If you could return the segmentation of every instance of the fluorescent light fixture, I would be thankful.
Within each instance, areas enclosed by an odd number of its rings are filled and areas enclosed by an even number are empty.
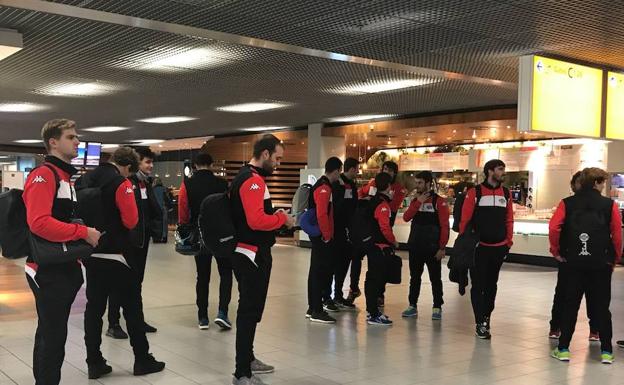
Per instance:
[[[129,129],[129,127],[111,126],[98,126],[100,127],[96,127],[86,128],[82,130],[85,131],[102,133],[106,133],[120,131]]]
[[[255,127],[243,128],[242,131],[257,132],[270,131],[284,129],[289,127],[286,126],[257,126]]]
[[[139,145],[149,145],[156,144],[164,142],[164,140],[154,139],[142,139],[138,140],[134,140],[130,141],[134,144]]]
[[[57,96],[70,96],[74,97],[89,96],[98,96],[112,93],[120,89],[117,87],[97,82],[89,82],[81,83],[75,82],[77,83],[62,83],[54,84],[41,88],[36,91],[38,93]]]
[[[45,110],[50,108],[49,106],[45,105],[23,102],[18,102],[14,103],[4,103],[0,104],[0,112],[33,112]]]
[[[102,149],[110,149],[117,148],[121,145],[117,144],[102,144]]]
[[[42,143],[42,140],[40,139],[23,139],[21,140],[16,140],[13,142],[17,143],[24,144],[29,144]]]
[[[142,69],[152,71],[174,71],[212,67],[227,64],[227,59],[224,59],[223,56],[228,56],[227,54],[211,48],[197,48],[181,53],[160,58],[159,58],[139,68]]]
[[[357,83],[335,87],[328,89],[328,92],[340,94],[346,94],[353,95],[375,93],[379,93],[408,88],[416,87],[439,82],[439,79],[425,78],[419,78],[417,79],[409,79],[388,81],[384,82],[380,81],[370,81],[362,83]]]
[[[14,30],[0,29],[0,61],[14,54],[19,51],[23,48],[23,40],[21,34]]]
[[[156,117],[137,120],[140,122],[148,123],[165,124],[176,123],[194,120],[198,119],[194,117],[182,116],[163,116],[161,117]]]
[[[388,114],[367,114],[363,115],[356,115],[337,117],[329,118],[325,121],[332,122],[350,122],[363,121],[380,119],[392,117],[394,115]]]
[[[255,103],[245,103],[241,104],[218,107],[217,106],[216,110],[226,112],[244,113],[247,112],[255,112],[283,108],[291,106],[292,105],[288,103],[276,102],[257,102]]]

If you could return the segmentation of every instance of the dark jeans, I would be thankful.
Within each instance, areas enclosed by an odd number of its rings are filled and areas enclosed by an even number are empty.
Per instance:
[[[354,254],[352,244],[345,238],[337,238],[335,241],[334,269],[333,273],[334,279],[334,287],[333,300],[345,299],[344,298],[343,288],[347,273]],[[330,280],[330,284],[327,292],[331,294],[331,278]]]
[[[353,256],[351,263],[350,280],[350,287],[351,291],[360,291],[359,284],[361,274],[362,266],[362,262],[367,252],[360,250],[355,250]]]
[[[239,296],[239,302],[236,323],[236,367],[235,376],[239,378],[244,376],[251,377],[251,362],[255,359],[253,351],[253,344],[257,325],[261,320],[266,301],[272,265],[272,259],[270,248],[259,248],[255,258],[255,264],[245,255],[238,253],[232,254],[232,265],[235,276],[238,282]]]
[[[103,358],[100,348],[102,339],[102,319],[106,309],[108,297],[113,296],[119,298],[126,322],[131,345],[136,359],[143,359],[148,356],[149,346],[145,333],[143,313],[141,303],[139,278],[136,272],[119,262],[92,257],[85,264],[87,272],[87,302],[84,321],[85,339],[87,354],[87,364],[94,364],[100,362]]]
[[[551,330],[560,330],[561,326],[561,319],[563,314],[565,303],[565,288],[567,283],[568,277],[566,273],[567,269],[562,268],[562,263],[559,263],[557,278],[557,282],[554,294],[550,325]],[[598,324],[593,313],[592,304],[586,294],[584,292],[586,299],[586,311],[589,321],[590,331],[597,332],[598,328]]]
[[[410,280],[409,297],[408,295],[409,304],[415,307],[417,305],[422,281],[421,278],[424,268],[425,263],[426,264],[432,287],[433,299],[433,307],[440,308],[443,304],[443,286],[441,276],[441,262],[434,257],[437,251],[428,252],[421,249],[410,248],[409,255]]]
[[[308,279],[308,305],[312,313],[323,311],[323,297],[328,297],[327,288],[331,287],[331,279],[335,262],[333,246],[336,244],[332,241],[326,243],[322,241],[320,237],[311,237],[312,246],[310,264]]]
[[[146,265],[146,261],[149,248],[149,237],[146,244],[142,248],[131,246],[127,252],[127,260],[130,267],[134,270],[138,277],[141,299],[141,310],[143,306],[142,301],[142,285],[144,278]],[[121,299],[114,294],[109,297],[108,320],[110,326],[119,325],[120,319],[120,315]]]
[[[198,308],[198,319],[208,318],[209,292],[210,281],[213,256],[210,252],[205,251],[196,255],[195,259],[197,271],[196,292],[196,304]],[[220,278],[219,293],[219,310],[227,314],[231,298],[233,274],[230,257],[215,257]]]
[[[568,349],[576,325],[578,312],[584,292],[586,293],[588,302],[592,303],[592,307],[593,315],[598,326],[597,330],[600,334],[601,350],[605,351],[612,352],[612,320],[610,310],[612,267],[608,265],[598,269],[590,269],[571,266],[564,263],[562,266],[568,279],[566,280],[564,290],[564,308],[561,323],[561,335],[559,339],[559,349]]]
[[[61,380],[61,369],[65,354],[65,346],[67,337],[68,321],[72,304],[83,282],[82,272],[79,263],[73,263],[43,267],[39,267],[34,280],[27,275],[28,283],[34,295],[38,319],[38,325],[36,330],[33,355],[33,373],[36,385],[58,385]]]
[[[483,323],[486,318],[489,318],[495,307],[495,302],[497,291],[497,284],[501,267],[509,249],[505,246],[492,247],[486,246],[478,246],[476,250],[474,267],[470,269],[470,275],[472,284],[471,293],[472,306],[476,323]]]
[[[368,270],[366,274],[365,285],[366,308],[371,317],[379,316],[380,312],[378,306],[378,298],[382,295],[386,282],[386,257],[383,250],[376,246],[374,246],[367,252],[368,260]]]

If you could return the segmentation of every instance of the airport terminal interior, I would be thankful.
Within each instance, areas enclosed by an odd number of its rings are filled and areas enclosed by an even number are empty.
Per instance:
[[[618,260],[621,248],[624,195],[624,1],[575,0],[0,0],[0,252],[0,384],[317,385],[480,385],[624,385],[624,270]],[[136,250],[147,251],[141,289],[137,277],[137,300],[128,312],[143,313],[145,329],[130,331],[123,314],[119,327],[133,335],[146,335],[153,357],[167,366],[137,374],[138,355],[126,338],[113,338],[104,313],[100,351],[112,369],[99,372],[86,362],[85,334],[88,279],[79,287],[69,313],[64,359],[53,369],[50,340],[60,332],[42,320],[46,272],[66,265],[41,263],[32,251],[43,231],[30,222],[33,206],[56,218],[62,188],[67,184],[67,200],[77,200],[73,192],[97,170],[111,166],[121,173],[136,214],[134,231],[126,226],[120,204],[103,216],[116,219],[130,240],[141,225],[146,236],[140,246],[117,245],[125,251],[93,253],[74,266],[85,278],[97,259],[135,273]],[[567,250],[575,224],[563,223],[560,210],[577,219],[561,201],[583,196],[581,190],[611,207],[606,225],[608,264],[603,280],[580,274],[574,280],[553,247]],[[228,184],[233,218],[242,213],[246,229],[236,228],[236,248],[198,273],[203,250],[212,247],[203,233],[192,245],[187,232],[197,190],[204,166]],[[473,185],[478,185],[474,223],[503,231],[502,241],[473,243],[470,280],[483,249],[504,250],[497,287],[483,289],[484,298],[494,290],[495,310],[475,317],[469,280],[464,294],[451,269],[461,255],[467,227],[453,228]],[[231,303],[224,314],[220,306],[221,262],[240,260],[261,271],[263,246],[249,245],[242,232],[275,236],[266,304],[255,333],[252,357],[243,355],[237,321],[240,283],[257,276],[235,264]],[[437,232],[444,301],[434,305],[429,265],[424,268],[418,304],[409,299],[412,255],[422,252],[405,212],[414,206],[420,218],[437,212],[435,226],[452,230]],[[333,235],[347,232],[344,242],[356,248],[356,209],[345,219],[344,200],[373,202],[386,211],[385,193],[373,186],[386,183],[392,223],[370,212],[380,237],[365,253],[339,247],[341,240],[327,240],[321,214],[332,220]],[[567,305],[577,287],[585,286],[570,346],[558,345],[568,326],[551,328],[553,301],[558,281]],[[264,229],[249,216],[240,182],[242,168],[257,177],[249,190],[264,190],[260,213],[279,225]],[[309,231],[301,221],[317,202],[316,187],[327,178],[346,192],[327,201],[332,214],[316,209],[318,235]],[[402,263],[400,278],[384,278],[385,292],[372,283],[380,273],[368,264],[392,249]],[[60,170],[74,170],[49,195],[30,198],[46,180],[39,173],[51,162],[48,153]],[[198,313],[196,282],[199,278],[208,289],[208,319]],[[17,222],[24,224],[27,251],[13,253],[18,239],[6,239]],[[23,191],[22,223],[6,209],[7,198]],[[322,269],[337,296],[332,300],[326,284],[319,311],[313,309]],[[76,124],[44,140],[45,129],[53,119],[68,119]],[[579,238],[585,263],[593,263],[594,240],[584,232]],[[66,130],[78,135],[66,161],[58,158]],[[124,175],[121,152],[128,146],[140,167]],[[612,350],[598,338],[607,334],[607,303],[612,317]],[[336,284],[339,261],[346,260],[344,285]],[[65,246],[91,235],[48,241]],[[126,274],[109,275],[111,285],[126,283]],[[482,210],[495,210],[502,215],[487,222]],[[248,286],[240,296],[262,296]],[[438,195],[429,201],[420,183]],[[575,324],[568,306],[560,316]],[[350,163],[353,177],[338,176]],[[213,216],[211,228],[228,221]],[[260,360],[275,369],[254,369]],[[279,164],[267,167],[280,149]],[[579,170],[579,187],[570,181]],[[267,139],[272,146],[255,151]],[[353,277],[361,258],[361,276]],[[439,210],[449,211],[448,223]]]

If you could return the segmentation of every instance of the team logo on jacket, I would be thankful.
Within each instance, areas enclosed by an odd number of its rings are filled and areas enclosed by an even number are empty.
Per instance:
[[[40,175],[39,175],[34,178],[33,179],[31,183],[46,183],[46,180]]]
[[[126,194],[133,194],[133,189],[129,187],[127,187],[126,190]]]
[[[323,188],[323,190],[322,188],[320,192],[323,193],[327,193],[328,191],[327,190]]]
[[[499,201],[500,204],[505,204],[507,203],[505,198],[500,198]]]
[[[581,235],[580,233],[579,240],[581,241],[582,245],[582,249],[579,255],[584,256],[591,256],[587,248],[587,243],[590,239],[589,235],[586,233],[582,233]]]
[[[261,187],[257,184],[255,183],[251,185],[250,190],[259,190],[260,188]]]

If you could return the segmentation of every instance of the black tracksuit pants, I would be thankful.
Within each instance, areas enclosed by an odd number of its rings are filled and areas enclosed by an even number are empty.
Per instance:
[[[87,364],[94,364],[104,359],[100,349],[102,338],[102,319],[106,309],[108,298],[113,296],[119,299],[127,325],[130,342],[136,359],[140,360],[146,358],[149,352],[149,345],[145,334],[144,319],[141,302],[140,285],[138,273],[120,262],[92,257],[85,264],[87,272],[87,302],[84,321],[85,335],[85,340],[87,351]]]
[[[361,274],[362,266],[362,262],[367,252],[360,250],[354,250],[353,257],[351,261],[350,282],[350,290],[354,292],[360,291],[359,284]]]
[[[255,264],[245,255],[236,252],[231,257],[234,274],[238,282],[239,300],[236,324],[236,365],[235,376],[239,378],[244,376],[251,377],[251,363],[255,358],[253,350],[253,346],[257,324],[261,321],[266,301],[272,265],[272,257],[270,248],[259,248],[255,257]]]
[[[592,304],[592,310],[600,337],[602,351],[612,352],[612,321],[610,309],[612,268],[609,264],[597,269],[591,269],[571,266],[564,263],[562,266],[568,278],[565,282],[564,293],[564,308],[561,323],[561,335],[559,339],[559,349],[568,349],[575,329],[579,307],[584,293],[588,296],[586,300]]]
[[[490,317],[495,307],[495,302],[497,291],[497,284],[501,267],[506,256],[509,250],[507,246],[498,246],[496,247],[479,245],[476,250],[474,266],[470,270],[470,275],[472,284],[471,291],[471,298],[474,315],[476,323],[483,323],[485,319]]]
[[[143,246],[144,247],[139,247],[131,246],[127,252],[129,256],[127,259],[130,266],[136,273],[138,277],[140,286],[140,294],[142,291],[142,285],[145,273],[147,256],[149,249],[149,237],[147,240]],[[114,292],[109,299],[108,320],[110,326],[119,325],[120,321],[120,314],[121,300],[114,295]],[[141,295],[141,309],[142,307],[142,293]]]
[[[420,248],[410,247],[409,254],[410,283],[408,300],[410,305],[417,306],[422,281],[421,277],[426,264],[431,283],[433,296],[433,307],[440,308],[443,304],[443,286],[441,276],[441,262],[435,258],[436,251],[424,251]]]
[[[27,274],[27,281],[34,295],[38,319],[38,325],[36,329],[33,356],[33,373],[36,385],[59,385],[61,380],[61,368],[64,360],[69,318],[71,306],[83,282],[83,278],[81,268],[78,262],[67,264],[39,267],[34,280]]]
[[[370,315],[372,317],[378,316],[380,312],[378,305],[378,299],[382,294],[386,284],[387,258],[384,250],[376,246],[372,246],[367,252],[368,262],[368,270],[366,274],[365,285],[366,310]]]
[[[198,319],[208,318],[209,292],[210,281],[213,256],[209,251],[203,251],[195,255],[195,259],[197,271],[196,292],[196,304],[198,308]],[[219,293],[219,310],[227,314],[231,299],[231,295],[233,279],[233,274],[231,258],[227,257],[215,257],[216,262],[220,278]]]
[[[333,300],[345,299],[344,298],[343,288],[347,273],[354,254],[352,244],[345,238],[336,238],[334,242],[335,248],[334,260],[335,260],[333,273],[334,281],[334,285]],[[330,284],[327,292],[331,294],[331,278],[330,280]]]
[[[557,280],[551,313],[551,317],[550,326],[551,330],[561,330],[561,321],[565,304],[565,288],[567,283],[568,277],[566,273],[568,269],[562,268],[562,263],[559,263],[558,269]],[[585,293],[584,292],[586,299],[586,313],[589,319],[590,332],[598,332],[598,323],[595,318],[591,306],[593,305]]]
[[[312,246],[310,264],[308,279],[308,302],[309,308],[312,314],[323,311],[323,298],[330,296],[327,290],[331,285],[331,281],[335,264],[335,250],[332,248],[336,245],[334,241],[325,242],[319,237],[311,237]]]

